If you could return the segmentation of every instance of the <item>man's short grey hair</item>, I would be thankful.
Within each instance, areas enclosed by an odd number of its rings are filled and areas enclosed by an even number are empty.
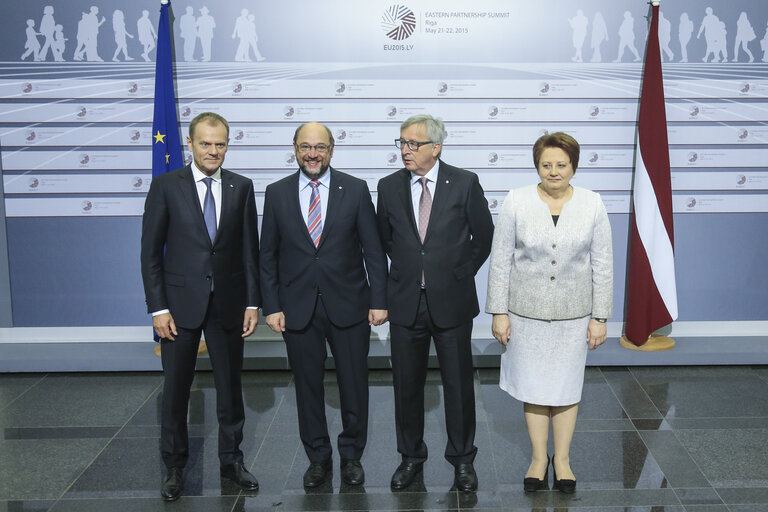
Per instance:
[[[427,137],[432,143],[443,143],[447,135],[444,124],[441,120],[427,114],[420,114],[409,117],[402,123],[400,129],[402,131],[411,126],[417,124],[424,124]]]

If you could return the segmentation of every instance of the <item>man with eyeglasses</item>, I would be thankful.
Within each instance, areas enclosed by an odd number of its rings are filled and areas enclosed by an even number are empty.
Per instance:
[[[476,491],[478,483],[473,463],[477,450],[474,441],[476,423],[471,342],[473,318],[480,313],[474,277],[490,253],[493,227],[488,205],[476,174],[445,164],[440,157],[446,133],[443,122],[428,115],[416,115],[403,122],[395,144],[400,150],[404,168],[380,180],[378,186],[377,219],[382,242],[391,262],[388,283],[388,297],[397,440],[397,448],[403,459],[390,481],[392,489],[404,489],[411,485],[420,473],[427,456],[427,447],[424,441],[424,391],[431,338],[435,343],[444,391],[445,416],[448,439],[444,457],[455,467],[455,488],[465,492]]]
[[[313,122],[298,126],[292,144],[300,170],[266,187],[261,243],[260,275],[262,280],[262,308],[270,329],[283,335],[295,381],[300,437],[310,464],[303,477],[303,484],[309,488],[321,486],[332,474],[332,449],[327,427],[323,382],[327,340],[334,358],[341,407],[342,429],[337,441],[342,482],[347,485],[361,485],[365,478],[360,460],[367,441],[368,409],[368,355],[371,325],[380,325],[387,320],[386,284],[386,258],[377,231],[374,207],[365,181],[333,169],[330,164],[334,148],[333,134],[326,126]]]

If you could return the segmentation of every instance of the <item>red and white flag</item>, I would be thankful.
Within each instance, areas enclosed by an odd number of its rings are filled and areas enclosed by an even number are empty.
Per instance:
[[[674,261],[673,214],[669,155],[661,59],[658,35],[659,1],[655,1],[652,10],[652,18],[648,38],[642,83],[636,144],[636,159],[632,200],[630,252],[627,288],[627,311],[625,329],[626,338],[636,345],[643,345],[655,330],[673,322],[678,316]]]

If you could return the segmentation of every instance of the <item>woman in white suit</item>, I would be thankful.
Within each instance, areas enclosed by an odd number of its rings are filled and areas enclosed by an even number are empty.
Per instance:
[[[524,479],[524,490],[531,491],[548,488],[548,467],[550,460],[547,449],[550,418],[552,423],[554,452],[551,460],[555,477],[554,488],[566,493],[574,493],[576,481],[570,466],[569,453],[582,391],[587,350],[601,345],[606,339],[606,320],[612,313],[613,272],[611,230],[605,206],[597,193],[569,184],[578,166],[579,144],[572,136],[560,132],[541,136],[533,146],[533,159],[541,181],[537,184],[510,191],[504,202],[495,228],[490,263],[486,312],[493,314],[492,335],[507,348],[501,357],[500,388],[524,403],[524,412],[532,449],[532,461]]]

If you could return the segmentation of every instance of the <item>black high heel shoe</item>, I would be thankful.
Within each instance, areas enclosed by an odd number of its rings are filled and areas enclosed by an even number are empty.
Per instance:
[[[524,478],[524,492],[534,492],[540,490],[549,490],[548,479],[548,470],[550,459],[547,455],[548,460],[547,465],[543,479],[540,479],[532,477],[528,477]]]
[[[557,474],[555,469],[554,458],[554,454],[552,458],[553,476],[554,480],[553,489],[558,490],[563,493],[568,494],[572,494],[575,492],[576,484],[576,479],[558,479]]]

